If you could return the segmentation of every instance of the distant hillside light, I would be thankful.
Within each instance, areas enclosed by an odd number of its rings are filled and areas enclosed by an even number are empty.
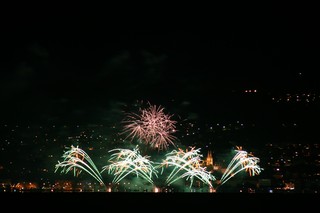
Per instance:
[[[246,93],[256,93],[259,91],[256,89],[247,89],[243,91]]]

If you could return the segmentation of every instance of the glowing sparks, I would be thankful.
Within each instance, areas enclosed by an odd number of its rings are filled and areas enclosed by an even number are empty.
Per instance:
[[[166,158],[161,165],[162,169],[165,167],[173,166],[173,170],[167,178],[166,183],[169,185],[178,180],[182,178],[186,178],[186,180],[190,180],[190,187],[191,187],[195,178],[212,187],[211,181],[215,181],[215,178],[210,172],[206,171],[206,167],[201,167],[201,159],[202,155],[200,153],[200,149],[191,148],[191,150],[185,152],[181,149],[178,150],[174,150],[166,155]]]
[[[124,178],[129,175],[132,174],[136,175],[137,177],[141,177],[151,183],[153,183],[153,175],[157,177],[157,171],[153,165],[153,162],[149,160],[149,156],[141,156],[137,146],[134,150],[124,149],[113,149],[108,152],[114,152],[109,160],[112,164],[103,167],[102,172],[107,169],[109,174],[114,174],[113,182],[116,183],[120,182]]]
[[[171,134],[176,131],[176,126],[175,128],[176,121],[171,120],[172,115],[164,114],[164,109],[160,106],[152,105],[150,103],[148,109],[140,109],[138,114],[133,113],[128,115],[125,120],[124,132],[129,133],[128,137],[134,138],[138,138],[139,140],[143,141],[148,144],[153,148],[160,150],[167,149],[170,144],[174,145],[174,140],[177,138]]]
[[[87,153],[81,149],[77,147],[71,146],[70,150],[66,151],[61,158],[65,159],[61,162],[58,161],[58,165],[57,163],[55,167],[56,168],[55,173],[60,168],[62,168],[61,173],[68,173],[68,172],[73,170],[75,176],[77,176],[83,171],[87,172],[89,174],[97,180],[100,184],[104,185],[102,178],[97,168]]]
[[[195,179],[197,179],[209,186],[210,190],[215,190],[237,174],[242,171],[246,171],[251,176],[258,175],[262,170],[258,164],[260,159],[239,148],[235,151],[236,153],[228,165],[219,182],[218,187],[214,188],[212,184],[216,179],[206,168],[202,166],[202,156],[199,149],[191,147],[189,151],[180,149],[169,152],[161,163],[154,162],[149,160],[149,156],[141,156],[137,145],[133,150],[119,148],[108,151],[112,153],[110,159],[111,164],[104,166],[100,172],[86,152],[77,147],[72,146],[69,150],[64,152],[62,157],[63,161],[56,164],[55,173],[61,168],[61,173],[66,173],[73,171],[74,175],[77,176],[83,171],[89,174],[98,181],[101,185],[105,185],[102,180],[101,173],[106,170],[114,176],[113,183],[118,183],[125,178],[131,175],[138,177],[147,181],[152,184],[154,184],[153,178],[158,178],[158,168],[161,168],[161,174],[163,174],[164,170],[169,171],[166,180],[166,184],[170,185],[179,180],[184,179],[190,182],[190,188],[192,187]],[[158,191],[156,187],[154,191]],[[159,166],[154,166],[155,163]]]
[[[227,181],[238,173],[244,170],[249,173],[250,176],[252,176],[260,174],[261,170],[262,170],[258,164],[260,160],[260,159],[249,154],[245,151],[242,150],[242,146],[236,150],[236,154],[228,165],[223,175],[220,180],[221,182],[220,184],[222,185],[227,182]]]
[[[106,186],[102,179],[102,173],[106,171],[113,178],[112,183],[120,185],[121,180],[125,186],[127,179],[130,183],[135,181],[153,184],[153,192],[161,192],[161,189],[156,187],[155,180],[166,181],[162,183],[169,186],[174,184],[178,187],[185,187],[185,183],[188,183],[189,187],[196,186],[201,188],[206,184],[209,188],[209,192],[216,192],[217,188],[224,184],[233,177],[242,171],[246,172],[251,176],[258,175],[263,170],[258,164],[260,159],[242,150],[242,147],[237,147],[236,153],[223,173],[220,180],[216,180],[215,176],[204,166],[201,153],[199,148],[190,147],[188,150],[177,149],[167,152],[164,158],[159,161],[151,161],[149,155],[142,156],[137,145],[134,149],[127,149],[117,148],[109,150],[110,156],[108,163],[99,171],[87,153],[78,147],[72,146],[62,155],[63,161],[55,165],[55,173],[61,168],[61,173],[65,173],[73,172],[74,176],[79,176],[83,171],[89,174],[102,185]],[[176,131],[176,121],[171,120],[172,116],[164,113],[164,108],[154,105],[149,104],[148,108],[140,109],[138,114],[129,114],[124,121],[124,133],[133,140],[135,138],[151,147],[152,149],[165,150],[171,145],[175,146],[174,141],[177,138],[171,134]],[[106,191],[111,192],[112,186],[110,182]],[[213,161],[209,164],[214,168]],[[159,171],[163,178],[158,177]],[[91,146],[88,150],[94,150]],[[212,169],[216,171],[219,169]]]

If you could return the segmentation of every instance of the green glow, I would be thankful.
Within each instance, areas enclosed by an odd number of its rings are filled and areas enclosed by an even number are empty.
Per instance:
[[[210,172],[206,171],[207,168],[202,166],[202,156],[200,153],[200,149],[191,148],[190,150],[183,151],[182,149],[174,150],[169,153],[167,153],[165,159],[160,163],[154,162],[149,160],[149,156],[141,156],[137,145],[133,150],[119,148],[110,150],[109,152],[113,152],[109,158],[110,164],[103,167],[100,173],[99,171],[87,153],[78,147],[71,146],[71,148],[62,154],[63,161],[55,165],[55,173],[61,168],[61,172],[66,174],[71,171],[73,171],[74,176],[78,176],[83,170],[90,175],[102,185],[105,185],[102,180],[101,173],[108,169],[108,174],[112,174],[114,177],[112,183],[118,183],[130,175],[134,175],[138,178],[141,178],[152,184],[154,184],[153,178],[158,178],[158,169],[161,169],[161,175],[166,170],[172,169],[166,179],[165,184],[170,185],[181,179],[190,180],[190,188],[191,188],[195,179],[199,180],[213,188],[212,183],[216,179]],[[230,179],[240,172],[245,170],[251,176],[258,175],[263,170],[258,164],[260,160],[245,151],[238,149],[235,155],[228,165],[220,180],[217,188],[225,183]],[[157,167],[153,165],[157,163]]]

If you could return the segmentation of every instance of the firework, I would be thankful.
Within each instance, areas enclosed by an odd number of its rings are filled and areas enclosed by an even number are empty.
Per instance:
[[[124,124],[125,122],[124,131],[125,133],[129,133],[127,137],[136,138],[148,144],[153,148],[160,150],[167,149],[170,144],[174,145],[174,140],[177,138],[171,134],[176,131],[176,126],[175,128],[176,121],[171,120],[172,115],[164,114],[164,109],[160,106],[152,105],[150,103],[148,108],[139,110],[139,114],[132,113],[128,115],[125,119]]]
[[[132,174],[136,175],[137,177],[141,177],[151,183],[153,183],[153,175],[157,176],[157,171],[153,165],[153,162],[149,160],[149,156],[141,156],[137,146],[133,150],[125,149],[113,149],[108,152],[116,152],[111,155],[109,161],[112,162],[110,165],[104,166],[102,171],[108,170],[108,174],[113,174],[114,176],[113,182],[116,183],[120,182],[124,178],[129,175]]]
[[[56,163],[55,169],[56,167],[55,171],[56,173],[59,168],[62,168],[60,173],[68,173],[69,171],[73,171],[75,176],[77,176],[83,171],[87,172],[89,174],[97,180],[100,184],[104,185],[100,173],[95,165],[92,160],[87,153],[78,147],[71,146],[70,150],[69,150],[65,152],[64,153],[62,157],[64,159],[61,163],[59,160],[57,165]]]
[[[186,152],[181,149],[174,150],[166,155],[166,159],[162,162],[160,166],[162,167],[162,173],[164,167],[173,166],[173,169],[170,174],[167,178],[166,183],[169,185],[181,178],[186,178],[186,180],[190,180],[190,187],[191,187],[195,178],[212,187],[211,181],[215,181],[215,178],[210,172],[206,171],[206,167],[201,167],[201,159],[202,155],[200,153],[200,149],[191,148],[191,150]]]
[[[261,170],[262,170],[258,164],[260,160],[259,158],[252,156],[254,155],[249,154],[245,151],[244,151],[240,148],[237,150],[235,150],[236,152],[235,156],[232,159],[228,165],[220,180],[220,185],[222,185],[228,181],[231,178],[240,172],[245,170],[245,171],[249,173],[250,176],[252,176],[260,174]]]

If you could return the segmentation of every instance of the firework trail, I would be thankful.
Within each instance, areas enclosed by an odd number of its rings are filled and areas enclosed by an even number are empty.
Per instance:
[[[244,152],[241,148],[237,150],[235,150],[236,154],[228,165],[225,171],[220,180],[220,185],[222,185],[227,182],[227,181],[238,173],[244,170],[249,173],[250,176],[252,176],[260,174],[261,170],[262,170],[258,164],[260,160],[260,159],[249,154],[245,151]]]
[[[136,138],[150,145],[153,149],[163,150],[167,149],[170,144],[174,145],[174,140],[177,138],[171,134],[176,131],[176,121],[171,120],[172,115],[165,114],[163,111],[165,109],[160,106],[152,105],[149,102],[149,107],[145,109],[139,109],[139,114],[132,113],[127,116],[124,121],[125,125],[124,126],[124,133],[128,133],[127,137]]]
[[[200,149],[191,148],[191,150],[185,152],[181,149],[178,150],[174,150],[166,155],[166,159],[159,166],[162,167],[162,173],[164,167],[173,166],[173,170],[167,178],[166,183],[169,185],[181,178],[185,178],[191,181],[190,186],[191,187],[195,178],[212,187],[211,181],[215,181],[215,178],[210,172],[206,171],[206,167],[201,167],[201,159],[202,155],[200,153]]]
[[[116,152],[111,155],[109,161],[113,163],[102,168],[104,169],[100,172],[107,170],[109,174],[114,174],[113,182],[116,183],[120,182],[124,178],[130,174],[134,174],[138,177],[141,177],[149,182],[153,184],[152,176],[155,175],[157,178],[157,171],[153,165],[152,166],[153,162],[149,160],[149,156],[141,156],[137,146],[133,150],[125,149],[113,149],[108,152]]]
[[[74,176],[78,176],[81,172],[81,171],[85,171],[98,181],[100,184],[104,185],[100,173],[95,165],[87,153],[81,149],[72,145],[70,149],[63,154],[62,158],[64,159],[62,162],[58,161],[58,164],[55,165],[55,171],[56,173],[59,168],[62,168],[61,173],[63,173],[67,174],[68,172],[73,170],[74,174]]]

